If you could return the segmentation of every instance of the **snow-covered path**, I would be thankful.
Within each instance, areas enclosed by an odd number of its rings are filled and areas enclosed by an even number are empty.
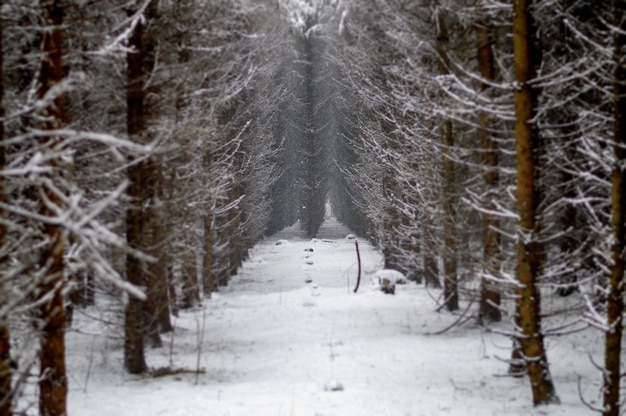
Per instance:
[[[71,384],[69,415],[112,415],[121,416],[162,415],[319,416],[384,415],[395,416],[418,415],[592,415],[580,402],[576,389],[577,373],[593,373],[584,347],[592,341],[562,338],[552,341],[550,353],[554,376],[564,405],[538,409],[531,408],[528,381],[497,376],[506,372],[506,365],[497,358],[508,358],[510,342],[502,336],[483,333],[476,327],[469,326],[436,336],[427,334],[448,326],[455,318],[447,314],[434,312],[434,303],[422,285],[400,285],[394,297],[372,289],[371,277],[382,265],[382,256],[365,242],[360,242],[364,276],[358,294],[352,293],[357,273],[354,240],[345,237],[350,232],[331,218],[323,226],[318,240],[304,239],[294,226],[256,246],[239,275],[201,310],[182,312],[173,338],[166,337],[166,347],[148,351],[149,365],[154,368],[165,366],[192,370],[199,367],[206,371],[201,375],[183,374],[154,378],[139,378],[123,374],[121,362],[121,343],[102,336],[85,336],[85,332],[97,333],[85,325],[81,334],[73,332],[68,337]]]

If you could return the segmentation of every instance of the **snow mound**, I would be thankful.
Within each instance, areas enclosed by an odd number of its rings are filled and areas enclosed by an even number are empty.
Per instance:
[[[404,274],[396,270],[390,269],[383,269],[377,271],[374,275],[374,279],[378,282],[379,286],[385,279],[390,283],[395,284],[406,284],[407,280]]]
[[[389,269],[382,269],[375,273],[372,279],[373,289],[382,291],[387,294],[395,294],[395,288],[397,284],[406,284],[407,280],[403,273],[395,270]]]
[[[353,234],[348,234],[345,238],[349,240],[355,240],[356,238],[357,237]]]
[[[287,240],[282,239],[277,241],[276,241],[275,245],[277,246],[282,245],[289,245],[289,241]]]

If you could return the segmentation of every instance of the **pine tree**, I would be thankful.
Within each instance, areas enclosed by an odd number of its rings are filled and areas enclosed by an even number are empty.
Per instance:
[[[613,42],[614,78],[613,82],[614,108],[614,126],[613,130],[614,150],[614,160],[611,175],[612,188],[611,203],[611,225],[612,235],[610,277],[607,299],[607,323],[608,327],[605,337],[605,356],[603,396],[603,416],[620,416],[620,401],[621,361],[625,284],[624,280],[625,264],[624,254],[626,247],[626,91],[626,54],[624,50],[626,46],[626,0],[613,0],[612,5],[614,23]]]
[[[41,339],[40,352],[39,411],[42,416],[62,416],[66,414],[67,382],[65,364],[65,320],[63,290],[64,286],[64,260],[65,238],[62,226],[54,220],[62,206],[60,197],[51,185],[61,169],[62,161],[53,153],[50,157],[50,165],[53,173],[43,181],[40,191],[40,215],[50,221],[43,224],[47,242],[39,263],[44,275],[39,280],[37,290],[41,304],[38,313],[43,333]],[[41,3],[44,25],[42,36],[42,60],[38,76],[38,97],[42,99],[50,94],[54,94],[53,89],[63,78],[62,56],[63,52],[63,35],[62,31],[64,10],[60,0],[48,0]],[[62,128],[63,96],[57,94],[43,112],[43,129],[51,132],[40,139],[41,147],[49,152],[55,152],[60,140],[53,131]]]
[[[483,214],[483,247],[484,275],[481,279],[481,286],[479,319],[482,323],[497,322],[501,320],[500,301],[500,294],[493,283],[488,280],[491,276],[498,277],[501,259],[500,235],[498,230],[499,220],[495,214],[496,208],[493,201],[488,201]],[[494,56],[492,42],[492,29],[485,10],[486,6],[484,0],[476,0],[477,19],[476,28],[478,71],[481,77],[480,91],[488,97],[490,90],[489,83],[495,80]],[[491,198],[495,198],[495,191],[499,182],[497,143],[492,136],[493,117],[484,110],[479,113],[480,127],[480,134],[482,145],[484,172],[483,176],[487,193]]]
[[[452,120],[447,116],[443,116],[440,127],[440,132],[443,163],[443,175],[444,187],[443,200],[444,244],[445,248],[444,259],[444,296],[446,308],[451,311],[459,310],[456,245],[455,214],[456,203],[455,192],[455,165],[451,153],[454,146],[454,141]],[[436,45],[438,56],[438,71],[441,76],[446,76],[450,74],[448,52],[449,36],[443,11],[438,1],[435,1],[435,12],[437,24]]]
[[[515,111],[516,117],[515,128],[517,171],[517,208],[520,219],[517,240],[517,279],[519,283],[517,294],[519,324],[521,332],[519,341],[530,380],[535,405],[558,403],[559,401],[550,373],[541,328],[541,316],[540,312],[541,298],[537,284],[540,262],[540,249],[538,241],[539,223],[537,219],[538,194],[536,156],[537,132],[533,121],[536,109],[536,94],[531,83],[535,75],[535,49],[531,10],[532,0],[515,0],[513,14],[513,42],[515,65]]]
[[[12,412],[12,379],[10,363],[11,361],[11,351],[10,332],[6,317],[0,315],[0,416],[10,416]],[[5,144],[4,146],[5,136],[4,119],[5,114],[4,105],[4,87],[3,36],[4,29],[3,24],[3,19],[0,18],[0,170],[4,170],[6,165]],[[0,248],[3,258],[3,264],[8,259],[4,256],[7,237],[7,228],[5,220],[6,213],[4,209],[0,208]],[[3,280],[4,276],[0,273],[0,303],[4,304],[8,298],[7,285]],[[5,181],[4,177],[0,177],[0,202],[4,203],[6,201],[5,192]],[[0,9],[2,9],[4,1],[0,0]]]

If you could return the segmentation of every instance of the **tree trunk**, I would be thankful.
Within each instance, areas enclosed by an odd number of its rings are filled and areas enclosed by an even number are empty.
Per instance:
[[[216,285],[216,278],[214,268],[214,260],[215,262],[214,249],[215,236],[214,227],[214,215],[210,212],[206,212],[204,220],[204,232],[203,239],[204,251],[202,273],[203,271],[203,289],[205,296],[210,297],[214,290]]]
[[[151,265],[149,274],[150,298],[146,305],[152,305],[151,309],[147,311],[150,321],[149,335],[156,347],[161,345],[159,332],[169,332],[173,329],[170,317],[168,296],[167,267],[168,259],[166,247],[169,236],[168,227],[164,226],[166,219],[163,212],[164,189],[163,164],[162,155],[156,154],[151,157],[146,167],[149,180],[148,184],[150,193],[145,212],[149,222],[149,230],[148,235],[152,236],[147,252],[156,259],[155,264]],[[158,125],[161,115],[161,83],[156,73],[157,67],[159,19],[159,0],[152,0],[145,10],[145,25],[143,45],[144,49],[143,66],[143,73],[146,80],[144,101],[147,142],[155,140],[154,126]]]
[[[10,334],[8,326],[5,323],[0,326],[0,416],[12,416],[12,382],[10,362],[11,362],[10,347]],[[0,296],[4,296],[4,294],[0,294]]]
[[[180,256],[182,289],[180,307],[185,308],[196,308],[200,303],[200,286],[198,278],[198,266],[195,237],[194,233],[184,230],[180,233],[180,226],[178,238],[183,241],[183,250],[178,255]],[[182,25],[178,25],[175,38],[178,64],[182,67],[188,66],[192,56],[189,47],[191,35],[190,31]],[[185,112],[189,106],[189,84],[184,78],[177,84],[175,103],[177,125],[183,123]],[[193,13],[194,7],[193,2],[188,0],[182,0],[175,3],[174,15],[176,20],[183,21]],[[169,265],[170,303],[173,315],[177,316],[178,301],[176,295],[171,268]],[[190,207],[185,207],[184,212],[185,223],[195,224],[196,210]],[[180,165],[191,164],[194,156],[193,151],[189,150],[181,156]],[[170,175],[167,182],[170,190],[174,187],[174,175]],[[169,215],[176,215],[176,213],[171,210]],[[180,207],[171,207],[176,211]],[[200,274],[204,273],[201,269]]]
[[[501,321],[500,300],[500,294],[496,288],[496,284],[489,281],[487,277],[499,277],[500,255],[500,235],[498,231],[499,223],[497,216],[489,213],[497,210],[491,199],[497,191],[499,179],[498,170],[498,151],[497,144],[491,135],[492,121],[491,117],[485,110],[479,114],[481,128],[479,132],[482,141],[484,177],[487,199],[485,207],[486,211],[483,215],[483,247],[484,275],[481,280],[479,320],[483,325],[492,322],[497,322]],[[494,81],[494,59],[492,45],[492,35],[490,26],[484,10],[484,0],[477,0],[476,6],[479,19],[476,25],[478,68],[482,81],[479,88],[485,97],[489,97],[489,82]]]
[[[242,223],[241,219],[242,211],[238,203],[237,206],[233,207],[229,212],[229,220],[231,232],[230,242],[231,248],[229,262],[229,272],[230,276],[235,276],[237,273],[239,268],[242,264]],[[241,186],[240,181],[241,179],[238,174],[231,190],[231,203],[235,203],[241,196]],[[243,166],[243,156],[241,152],[238,152],[236,156],[237,166]]]
[[[223,287],[227,286],[230,279],[230,253],[232,249],[230,242],[229,210],[225,212],[222,212],[217,215],[216,224],[217,237],[216,238],[218,249],[216,255],[216,275],[218,287]]]
[[[38,299],[40,303],[38,314],[42,327],[39,356],[40,362],[39,397],[39,411],[41,416],[60,416],[66,414],[67,383],[65,363],[65,321],[63,291],[64,285],[64,264],[63,257],[65,245],[63,232],[61,226],[50,222],[43,226],[47,242],[43,250],[39,263],[43,276],[37,285]],[[44,17],[44,29],[42,35],[42,51],[43,55],[38,80],[38,97],[42,98],[63,79],[62,58],[62,41],[63,9],[60,0],[41,1]],[[45,119],[43,130],[56,130],[62,128],[62,118],[63,101],[60,95],[42,112]],[[56,211],[62,204],[60,198],[46,186],[42,184],[40,206],[40,213],[44,218],[56,218]],[[51,135],[41,139],[42,145],[54,152],[59,139]],[[53,168],[58,168],[58,157],[53,156],[50,162]]]
[[[127,55],[127,131],[130,139],[138,142],[142,142],[145,128],[144,109],[144,98],[143,45],[142,41],[144,25],[143,18],[137,22],[127,44],[130,49]],[[132,374],[144,373],[147,369],[144,352],[145,321],[144,323],[143,303],[140,299],[130,296],[125,311],[125,329],[124,360],[126,369]],[[127,243],[131,248],[141,250],[144,244],[146,221],[143,211],[144,199],[145,161],[128,167],[127,176],[130,183],[127,192],[130,200],[126,213],[126,235]],[[143,262],[134,255],[130,254],[126,258],[126,276],[129,283],[145,289],[147,285]],[[136,12],[131,10],[127,13],[131,16]]]
[[[611,255],[612,261],[607,300],[607,322],[609,329],[606,333],[605,349],[604,390],[603,400],[604,416],[618,416],[620,412],[620,368],[624,305],[624,275],[625,269],[624,254],[626,247],[626,234],[625,230],[626,210],[626,94],[626,55],[623,50],[626,45],[626,0],[614,0],[612,5],[615,30],[613,36],[614,48],[613,52],[615,61],[613,90],[614,98],[614,154],[615,158],[611,175],[612,183],[612,210],[611,220],[612,236]]]
[[[12,378],[10,364],[11,360],[10,341],[10,331],[5,317],[0,316],[0,416],[12,416]],[[4,54],[3,45],[3,19],[0,19],[0,170],[4,170],[6,166],[6,155],[4,143],[5,138],[4,119],[5,114],[4,105],[4,65],[3,58]],[[6,243],[7,229],[5,220],[6,212],[0,207],[0,245],[0,250],[4,251],[4,247]],[[0,303],[6,302],[6,299],[9,295],[3,281],[3,276],[0,275]],[[0,176],[0,202],[6,203],[5,186],[5,180],[3,176]],[[0,9],[2,9],[4,1],[0,0]]]
[[[454,162],[450,156],[454,145],[452,126],[452,121],[448,118],[444,118],[441,123],[441,135],[444,191],[443,189],[444,253],[444,293],[445,305],[449,311],[459,310],[458,287],[455,231],[455,192],[454,188],[455,174]],[[445,20],[438,1],[436,1],[437,35],[436,42],[439,74],[443,76],[449,75],[449,61],[447,51],[449,39]]]
[[[530,83],[535,75],[535,60],[532,18],[530,11],[532,0],[514,0],[513,19],[513,43],[515,66],[515,106],[516,120],[515,124],[517,175],[517,207],[520,218],[518,232],[517,251],[518,307],[521,345],[531,385],[534,405],[560,403],[551,377],[541,330],[541,317],[540,313],[541,299],[536,283],[538,276],[540,257],[539,246],[537,239],[539,224],[537,218],[538,195],[536,178],[537,174],[535,149],[536,143],[536,132],[533,119],[535,114],[535,93]]]
[[[435,256],[435,250],[432,232],[432,223],[429,212],[425,212],[423,219],[421,241],[422,239],[422,258],[424,265],[424,276],[425,286],[438,289],[441,288],[441,283],[439,279],[439,271],[436,257]]]
[[[197,271],[196,262],[197,264],[196,254],[192,248],[187,246],[182,254],[181,264],[182,284],[182,308],[184,309],[197,307],[200,303],[200,295],[198,286]]]

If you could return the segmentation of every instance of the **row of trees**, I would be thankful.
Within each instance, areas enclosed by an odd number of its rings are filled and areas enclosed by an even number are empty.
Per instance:
[[[314,32],[328,44],[323,58],[326,63],[327,83],[333,83],[324,96],[341,107],[342,133],[334,134],[332,156],[339,167],[330,181],[330,194],[340,219],[381,247],[387,265],[433,287],[443,286],[440,306],[457,312],[461,298],[478,305],[476,317],[484,326],[510,316],[514,324],[511,374],[529,374],[535,405],[559,402],[550,374],[543,338],[554,333],[542,329],[542,296],[577,294],[564,300],[578,326],[593,325],[606,331],[603,414],[619,415],[620,360],[624,286],[624,164],[624,2],[516,0],[504,3],[491,0],[446,1],[367,0],[355,8],[341,2],[319,2],[313,13],[318,23]],[[349,205],[341,199],[351,196]]]
[[[262,237],[272,219],[272,194],[280,169],[282,142],[275,140],[280,104],[291,91],[286,87],[274,88],[282,70],[276,57],[283,54],[286,30],[276,13],[276,3],[243,0],[225,1],[114,0],[77,2],[4,0],[1,5],[0,93],[0,389],[0,416],[18,414],[30,403],[22,397],[37,365],[40,415],[66,415],[67,378],[64,359],[64,336],[75,308],[90,304],[112,305],[123,315],[124,363],[129,373],[146,373],[145,344],[160,346],[160,333],[173,330],[169,317],[181,308],[193,308],[236,273],[250,247]]]
[[[624,44],[626,1],[518,0],[503,3],[492,0],[364,0],[354,7],[341,1],[304,2],[125,0],[87,2],[2,0],[0,64],[0,300],[0,416],[18,413],[26,403],[20,398],[36,364],[41,415],[65,415],[64,333],[75,307],[99,301],[115,305],[124,317],[124,364],[130,373],[146,373],[145,342],[158,347],[161,332],[172,330],[170,316],[180,308],[193,308],[236,273],[249,248],[259,239],[299,220],[306,233],[315,237],[329,198],[337,218],[381,247],[386,264],[433,288],[443,286],[441,305],[454,313],[462,300],[478,303],[477,319],[486,326],[509,314],[514,322],[511,373],[530,375],[535,404],[558,403],[543,342],[541,295],[553,292],[568,296],[567,306],[578,309],[586,322],[607,331],[603,413],[618,415],[623,296],[624,209]]]

